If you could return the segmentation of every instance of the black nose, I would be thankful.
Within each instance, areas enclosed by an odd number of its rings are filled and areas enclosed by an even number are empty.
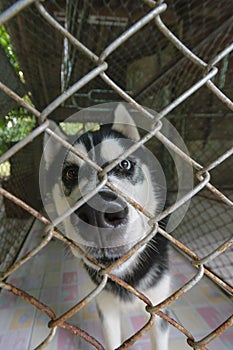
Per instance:
[[[96,227],[105,228],[115,228],[121,225],[126,223],[127,219],[128,211],[128,206],[122,201],[113,193],[107,191],[99,193],[100,197],[94,198],[79,208],[75,213],[81,220],[88,224]]]

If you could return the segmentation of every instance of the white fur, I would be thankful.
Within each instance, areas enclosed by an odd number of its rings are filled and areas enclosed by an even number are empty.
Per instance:
[[[121,133],[126,136],[130,139],[136,141],[138,141],[140,138],[139,132],[135,126],[135,124],[129,113],[123,104],[119,103],[121,104],[118,104],[114,112],[114,121],[113,130],[115,130]]]
[[[75,154],[73,152],[69,152],[67,156],[67,157],[66,161],[72,163],[76,164],[80,167],[85,164],[85,161],[80,158]],[[87,151],[85,147],[81,142],[76,148],[85,155],[87,155]]]
[[[122,315],[131,312],[139,311],[145,315],[145,322],[150,316],[145,309],[146,304],[137,297],[134,302],[122,302],[111,293],[104,290],[97,296],[96,300],[97,306],[103,317],[102,323],[104,336],[106,341],[107,350],[112,350],[116,349],[126,340],[121,330],[125,328],[121,323]],[[154,324],[149,332],[151,340],[151,350],[168,350],[168,330],[161,330],[161,321],[160,317],[156,316]],[[149,298],[153,305],[157,305],[169,296],[170,286],[170,277],[166,274],[160,281],[156,287],[147,290],[143,293]]]
[[[100,155],[104,160],[106,162],[110,162],[114,160],[120,156],[124,151],[124,150],[117,140],[113,139],[104,139],[101,143],[100,151]]]

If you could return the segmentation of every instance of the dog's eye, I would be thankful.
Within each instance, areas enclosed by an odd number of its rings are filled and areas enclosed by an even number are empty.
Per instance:
[[[126,160],[122,160],[119,164],[119,168],[123,170],[130,170],[132,167],[132,162],[130,160],[124,159]]]
[[[72,183],[76,181],[78,177],[78,167],[76,166],[71,165],[71,166],[66,167],[63,171],[62,177],[63,181],[67,184],[68,183]]]

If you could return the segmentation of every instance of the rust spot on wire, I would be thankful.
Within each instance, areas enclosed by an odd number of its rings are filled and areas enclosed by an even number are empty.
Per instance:
[[[28,293],[16,287],[9,283],[1,282],[0,283],[0,287],[5,289],[10,292],[11,292],[15,295],[20,297],[34,306],[49,317],[49,318],[54,319],[55,319],[55,314],[52,310],[52,309],[35,298]]]
[[[153,325],[155,321],[155,315],[151,315],[149,321],[138,331],[132,336],[124,342],[123,343],[121,346],[116,349],[117,350],[123,350],[127,349],[131,346],[138,340],[146,333],[150,330]]]
[[[85,340],[87,342],[92,345],[98,350],[105,350],[105,349],[101,343],[85,331],[76,326],[65,322],[66,323],[61,324],[60,327],[68,331],[69,331],[76,336],[78,336]]]

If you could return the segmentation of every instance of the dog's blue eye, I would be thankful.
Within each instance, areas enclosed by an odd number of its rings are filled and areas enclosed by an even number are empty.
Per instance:
[[[119,164],[120,169],[126,170],[130,170],[132,166],[132,162],[130,160],[124,159],[126,160],[121,161]]]

